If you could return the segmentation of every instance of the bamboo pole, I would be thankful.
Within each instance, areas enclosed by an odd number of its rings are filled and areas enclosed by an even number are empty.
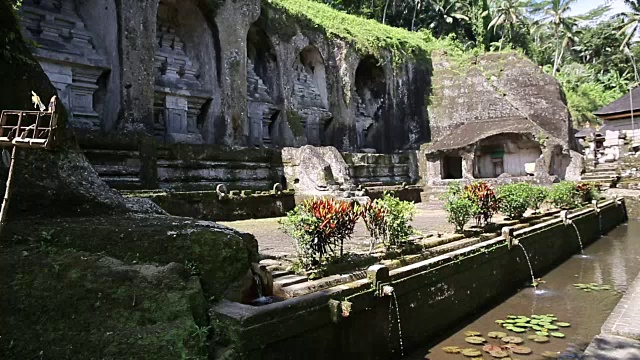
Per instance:
[[[0,235],[6,223],[6,218],[8,210],[10,200],[10,196],[11,186],[13,175],[16,159],[17,147],[13,146],[11,158],[11,164],[10,162],[9,172],[6,184],[4,196],[2,204],[0,211]]]

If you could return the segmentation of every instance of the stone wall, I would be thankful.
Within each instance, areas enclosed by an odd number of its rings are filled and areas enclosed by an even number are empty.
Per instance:
[[[381,285],[388,284],[394,288],[402,323],[402,339],[405,353],[422,347],[429,341],[441,337],[441,332],[477,313],[478,309],[504,299],[530,279],[529,270],[519,249],[509,249],[504,238],[500,237],[453,252],[448,256],[434,258],[387,272],[382,269],[371,270],[368,278],[258,308],[225,301],[214,306],[209,314],[216,320],[216,342],[226,350],[219,353],[220,357],[231,354],[242,359],[270,359],[293,358],[323,359],[331,356],[364,359],[386,359],[397,356],[400,349],[397,332],[389,333],[389,311],[393,298],[375,296]],[[534,273],[544,273],[580,250],[576,232],[573,227],[564,225],[561,219],[557,219],[515,232],[515,237],[527,248]],[[582,210],[570,216],[576,225],[584,243],[589,244],[625,220],[624,207],[608,202],[597,215],[593,209]]]

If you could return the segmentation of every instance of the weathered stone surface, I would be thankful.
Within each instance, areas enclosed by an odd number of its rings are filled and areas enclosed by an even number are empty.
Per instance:
[[[329,191],[334,191],[339,190],[340,186],[351,185],[352,183],[349,173],[349,169],[341,154],[333,147],[320,147],[304,146],[300,148],[284,148],[282,151],[282,157],[287,183],[295,189],[297,193],[310,195],[327,193]]]
[[[244,274],[249,269],[252,262],[258,262],[257,243],[252,235],[239,232],[211,222],[193,220],[185,218],[138,214],[112,217],[42,220],[14,221],[7,224],[2,234],[3,241],[18,244],[35,242],[62,249],[68,248],[96,253],[101,253],[122,260],[166,264],[173,262],[192,266],[194,272],[199,274],[204,292],[208,298],[221,298],[229,285]]]
[[[17,247],[6,248],[0,255],[0,270],[3,275],[0,282],[0,357],[7,359],[49,358],[54,359],[175,359],[186,356],[193,359],[205,359],[207,354],[206,330],[200,330],[207,326],[206,303],[197,278],[191,276],[182,265],[172,263],[164,266],[131,264],[101,255],[42,247]]]

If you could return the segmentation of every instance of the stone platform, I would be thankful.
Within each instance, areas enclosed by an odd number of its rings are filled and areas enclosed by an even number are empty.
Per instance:
[[[584,359],[589,360],[624,359],[627,360],[640,360],[640,274],[620,301],[602,327],[600,335],[596,336],[586,351]]]

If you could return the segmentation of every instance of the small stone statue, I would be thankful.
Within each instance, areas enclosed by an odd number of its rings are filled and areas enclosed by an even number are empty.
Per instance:
[[[34,108],[39,108],[40,111],[45,111],[45,109],[46,109],[44,105],[41,101],[40,97],[33,91],[32,92],[32,98],[31,98],[33,105],[34,103]]]
[[[50,113],[54,113],[56,108],[57,96],[55,95],[51,97],[48,108],[48,112]]]

